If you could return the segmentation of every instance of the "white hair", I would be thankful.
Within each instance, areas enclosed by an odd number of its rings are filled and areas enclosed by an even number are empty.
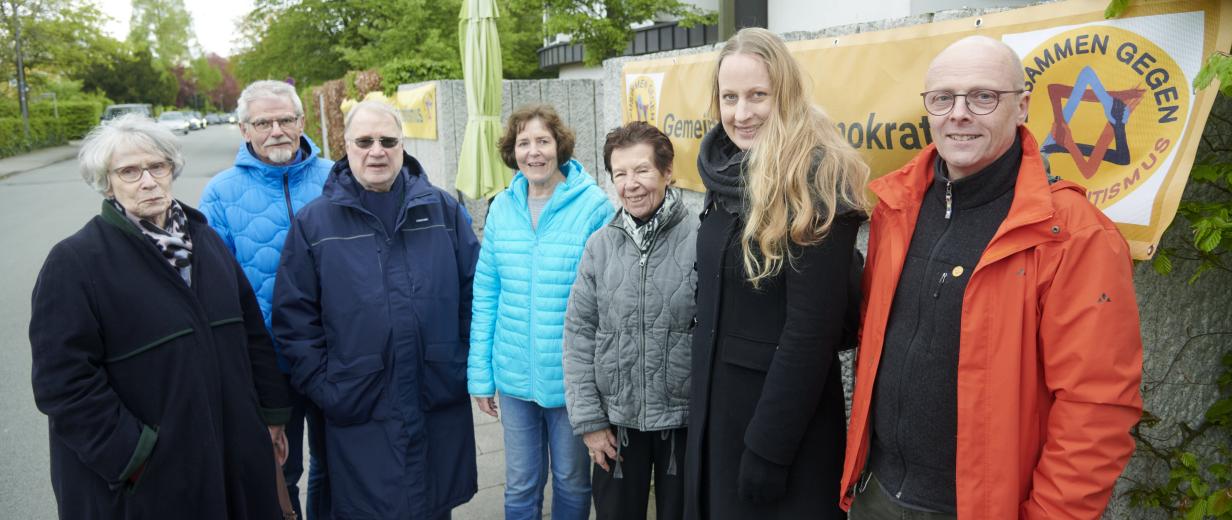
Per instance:
[[[236,112],[239,123],[248,124],[248,117],[249,105],[257,99],[270,98],[285,98],[292,102],[297,116],[303,116],[304,112],[302,102],[293,86],[285,82],[272,80],[261,80],[249,84],[241,93],[238,99]]]
[[[111,189],[109,175],[115,152],[122,148],[136,149],[163,156],[173,164],[172,179],[178,178],[184,168],[184,160],[179,141],[167,128],[140,114],[129,113],[91,130],[84,139],[77,156],[80,173],[84,181],[101,194],[106,194]]]
[[[344,123],[344,135],[350,135],[351,124],[356,114],[362,111],[370,111],[388,115],[393,118],[399,133],[399,137],[401,137],[404,123],[401,113],[399,110],[388,103],[376,100],[367,100],[358,103],[352,107],[346,116]]]

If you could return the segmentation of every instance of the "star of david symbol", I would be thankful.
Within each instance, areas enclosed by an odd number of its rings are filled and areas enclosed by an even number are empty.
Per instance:
[[[1053,112],[1053,126],[1040,151],[1045,155],[1057,152],[1067,152],[1073,159],[1078,169],[1087,180],[1096,174],[1101,162],[1123,165],[1130,164],[1130,154],[1125,129],[1130,115],[1145,93],[1145,89],[1132,89],[1117,91],[1107,91],[1092,67],[1083,67],[1072,86],[1060,84],[1049,84],[1047,88]],[[1094,144],[1075,143],[1069,124],[1081,102],[1098,102],[1102,107],[1107,123]],[[1108,147],[1114,140],[1116,148]],[[1082,95],[1073,95],[1076,90]]]

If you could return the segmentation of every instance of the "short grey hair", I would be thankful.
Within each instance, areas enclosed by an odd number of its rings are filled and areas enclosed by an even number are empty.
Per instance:
[[[140,114],[130,113],[110,121],[108,124],[97,126],[87,134],[78,153],[78,162],[80,173],[84,181],[101,194],[106,194],[111,188],[109,174],[116,151],[122,148],[134,148],[163,156],[173,164],[172,179],[179,178],[185,164],[179,141],[167,128]]]
[[[386,102],[375,100],[367,100],[358,103],[352,107],[346,116],[344,124],[344,136],[349,136],[352,122],[355,115],[362,111],[370,111],[388,115],[394,119],[401,138],[404,124],[401,112],[396,108]]]
[[[285,82],[272,80],[261,80],[249,84],[240,94],[237,104],[237,117],[239,122],[247,124],[249,107],[252,102],[258,99],[283,97],[291,101],[295,109],[296,116],[303,116],[304,112],[302,102],[294,87]]]

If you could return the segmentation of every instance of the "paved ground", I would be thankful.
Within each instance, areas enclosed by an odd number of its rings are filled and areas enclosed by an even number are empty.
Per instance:
[[[0,322],[0,518],[34,520],[55,518],[55,504],[48,476],[47,419],[35,408],[30,385],[30,355],[27,331],[30,314],[30,296],[37,273],[52,245],[77,230],[100,209],[101,198],[79,178],[75,158],[76,146],[62,146],[0,161],[0,222],[4,222],[0,234]],[[187,169],[172,187],[175,197],[195,205],[209,177],[232,164],[240,137],[238,130],[231,126],[217,126],[182,137]],[[502,518],[504,479],[504,452],[499,421],[475,411],[480,491],[472,501],[454,510],[456,520],[485,520]],[[550,489],[544,505],[550,508]]]

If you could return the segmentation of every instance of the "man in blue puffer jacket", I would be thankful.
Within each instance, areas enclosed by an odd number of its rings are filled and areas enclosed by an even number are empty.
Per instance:
[[[239,148],[234,166],[214,176],[201,195],[200,208],[213,228],[236,257],[254,290],[268,331],[275,276],[284,242],[294,213],[319,196],[333,164],[318,157],[319,149],[303,132],[304,115],[301,102],[293,87],[279,81],[258,81],[249,85],[239,96],[237,111],[244,142]],[[329,495],[324,453],[323,425],[320,411],[307,399],[293,391],[293,413],[286,429],[288,458],[283,471],[295,512],[304,518],[299,502],[298,482],[303,471],[303,428],[307,417],[311,458],[308,487],[308,519],[329,518]],[[279,345],[275,342],[279,367],[285,374],[290,370]]]

